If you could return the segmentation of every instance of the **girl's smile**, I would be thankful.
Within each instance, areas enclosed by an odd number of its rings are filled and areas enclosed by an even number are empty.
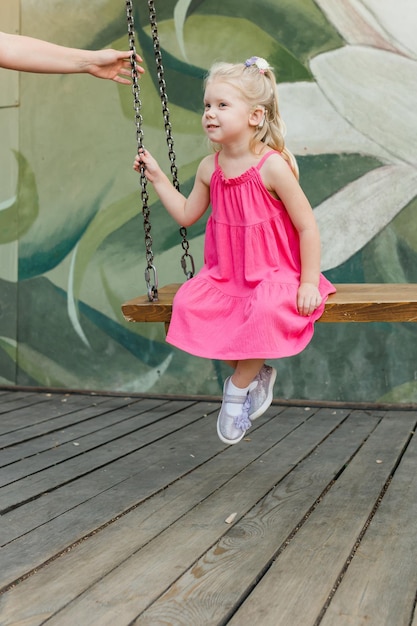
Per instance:
[[[204,97],[204,105],[205,109],[202,118],[203,127],[206,133],[210,136],[214,134],[218,135],[218,142],[222,143],[225,141],[229,142],[236,138],[241,139],[242,133],[250,129],[249,119],[250,117],[250,108],[240,92],[235,86],[219,81],[214,81],[207,84]]]

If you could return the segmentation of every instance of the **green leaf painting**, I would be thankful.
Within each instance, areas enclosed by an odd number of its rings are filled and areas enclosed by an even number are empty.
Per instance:
[[[17,194],[10,204],[0,211],[0,245],[20,239],[26,233],[37,218],[39,209],[39,201],[34,173],[24,156],[20,154],[15,154],[17,160],[19,173]]]
[[[322,269],[332,282],[417,282],[417,153],[415,149],[417,97],[417,7],[406,0],[397,0],[394,11],[390,3],[371,0],[191,0],[155,0],[157,24],[180,186],[185,195],[191,190],[198,162],[210,151],[201,126],[203,82],[209,66],[217,60],[242,61],[254,55],[266,57],[277,73],[281,112],[287,127],[286,142],[299,161],[302,185],[314,208],[322,238]],[[121,303],[145,291],[145,257],[140,177],[131,169],[137,146],[132,91],[129,87],[80,75],[20,75],[19,150],[9,147],[10,164],[18,170],[14,197],[0,197],[0,327],[0,384],[164,394],[220,394],[227,369],[220,363],[194,358],[167,345],[162,324],[128,324],[121,315]],[[416,325],[317,324],[314,339],[302,355],[274,363],[279,372],[274,394],[283,398],[353,401],[416,402],[415,362]],[[55,3],[43,1],[22,4],[23,33],[75,47],[128,49],[124,3],[102,0]],[[133,1],[137,51],[143,58],[146,72],[139,81],[144,144],[155,154],[169,175],[170,165],[147,2]],[[185,280],[179,262],[182,253],[178,228],[148,186],[153,254],[160,284]],[[198,268],[202,264],[205,217],[188,231],[190,248]]]

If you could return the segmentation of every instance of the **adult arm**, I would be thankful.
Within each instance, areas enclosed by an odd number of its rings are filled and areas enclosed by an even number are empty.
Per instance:
[[[20,71],[39,73],[64,74],[71,73],[87,73],[98,78],[109,79],[122,84],[129,84],[130,68],[130,52],[110,49],[94,50],[86,50],[66,47],[30,37],[0,32],[0,67]],[[145,70],[138,65],[138,70],[141,74]],[[137,55],[137,62],[141,63],[142,59]]]

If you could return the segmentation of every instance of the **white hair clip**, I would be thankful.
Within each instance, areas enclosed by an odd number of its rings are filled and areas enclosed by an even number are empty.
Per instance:
[[[253,56],[245,61],[245,66],[248,67],[255,65],[258,69],[260,73],[264,74],[267,69],[270,69],[269,63],[263,58],[255,56]]]

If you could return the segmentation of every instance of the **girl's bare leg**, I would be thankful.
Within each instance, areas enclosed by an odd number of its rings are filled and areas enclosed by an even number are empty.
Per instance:
[[[236,365],[235,370],[231,378],[232,383],[237,387],[243,389],[247,388],[251,383],[259,372],[264,364],[264,359],[249,359],[247,360],[243,360],[237,361]]]

